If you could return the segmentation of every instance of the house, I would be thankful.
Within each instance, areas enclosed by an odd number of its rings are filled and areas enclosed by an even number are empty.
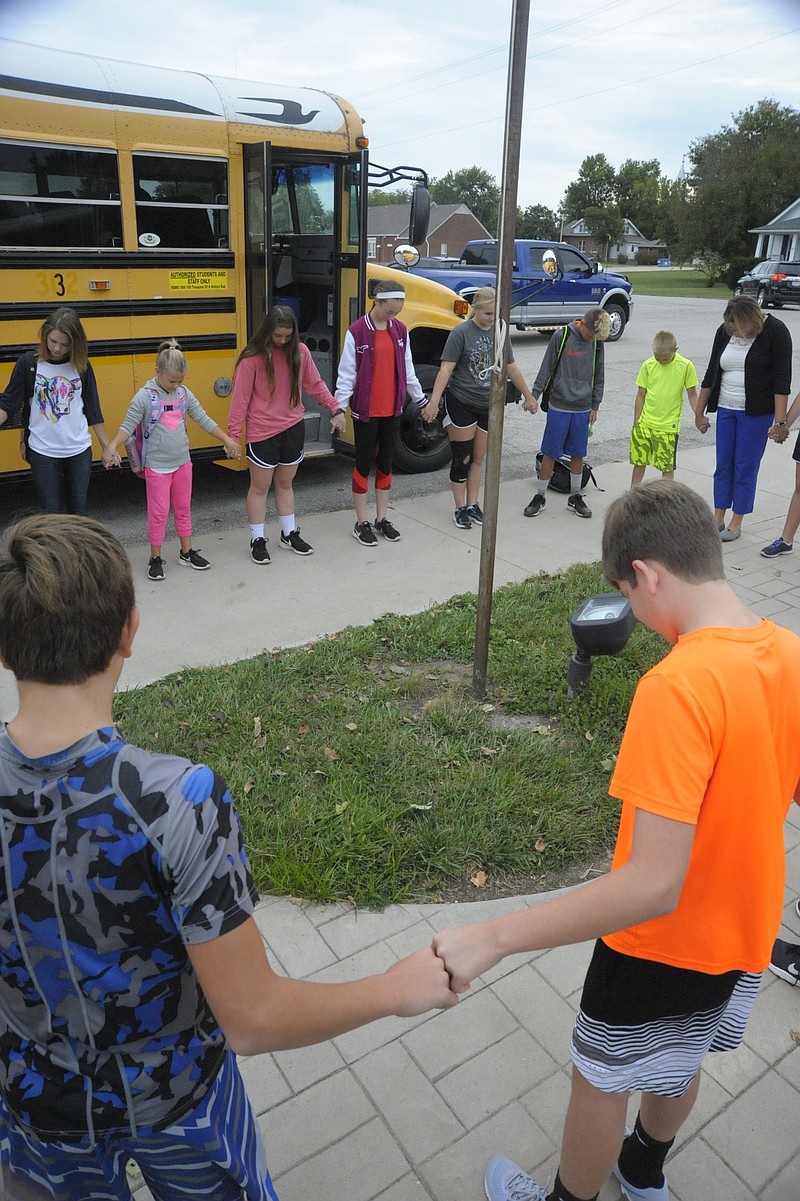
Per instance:
[[[755,260],[770,259],[793,261],[800,261],[800,197],[765,226],[749,230],[750,232],[758,235],[755,256]]]
[[[645,237],[629,218],[623,220],[623,237],[621,241],[611,245],[607,250],[604,238],[597,241],[590,232],[584,218],[564,224],[561,240],[575,246],[588,256],[610,261],[617,261],[621,255],[626,257],[622,261],[634,261],[638,263],[654,263],[664,248],[663,243]]]
[[[429,230],[427,240],[417,247],[422,256],[441,256],[458,257],[467,241],[492,236],[465,204],[439,204],[432,203],[430,210]],[[394,250],[397,245],[408,241],[409,206],[404,204],[391,205],[371,205],[368,210],[367,257],[369,261],[382,263],[391,262]]]

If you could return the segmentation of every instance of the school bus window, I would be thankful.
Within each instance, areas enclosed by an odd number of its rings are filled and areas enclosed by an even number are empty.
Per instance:
[[[272,223],[274,234],[333,234],[334,172],[333,164],[326,163],[277,169],[273,174]]]
[[[172,156],[154,154],[133,154],[138,243],[145,248],[226,249],[229,243],[227,165],[225,161],[206,157]]]
[[[121,207],[116,153],[110,150],[66,147],[42,143],[28,143],[0,139],[0,247],[108,248],[122,245]]]

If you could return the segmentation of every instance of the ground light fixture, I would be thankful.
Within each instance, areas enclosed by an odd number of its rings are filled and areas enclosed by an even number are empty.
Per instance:
[[[570,619],[571,630],[577,648],[571,657],[567,673],[567,695],[574,698],[583,691],[590,678],[594,656],[617,654],[624,648],[636,623],[629,601],[618,592],[590,596],[582,602]]]

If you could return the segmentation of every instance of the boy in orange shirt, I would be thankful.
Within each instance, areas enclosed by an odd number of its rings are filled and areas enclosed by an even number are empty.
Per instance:
[[[630,1201],[669,1201],[663,1167],[667,1152],[696,1099],[701,1064],[707,1051],[731,1049],[739,1045],[781,919],[784,882],[783,825],[790,801],[800,795],[800,638],[751,613],[725,581],[717,525],[705,502],[685,485],[660,479],[617,498],[607,513],[603,538],[603,573],[630,601],[637,618],[667,638],[674,648],[638,684],[609,791],[623,802],[613,869],[605,876],[539,907],[438,934],[433,942],[458,992],[509,954],[597,939],[572,1039],[573,1081],[556,1182],[549,1192],[508,1159],[496,1156],[488,1163],[485,1186],[490,1201],[593,1201],[612,1170]],[[622,1140],[629,1093],[642,1090],[635,1131]]]

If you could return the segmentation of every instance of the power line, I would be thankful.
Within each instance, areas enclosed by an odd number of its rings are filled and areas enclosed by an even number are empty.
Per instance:
[[[558,106],[605,94],[662,78],[687,70],[693,69],[744,52],[749,52],[761,46],[800,31],[800,25],[757,42],[714,56],[657,73],[578,95],[536,106],[529,106],[524,109],[524,113],[536,113]],[[381,150],[433,137],[437,137],[497,122],[503,120],[502,115],[480,121],[471,121],[465,124],[429,133],[416,134],[413,138],[382,144]]]

